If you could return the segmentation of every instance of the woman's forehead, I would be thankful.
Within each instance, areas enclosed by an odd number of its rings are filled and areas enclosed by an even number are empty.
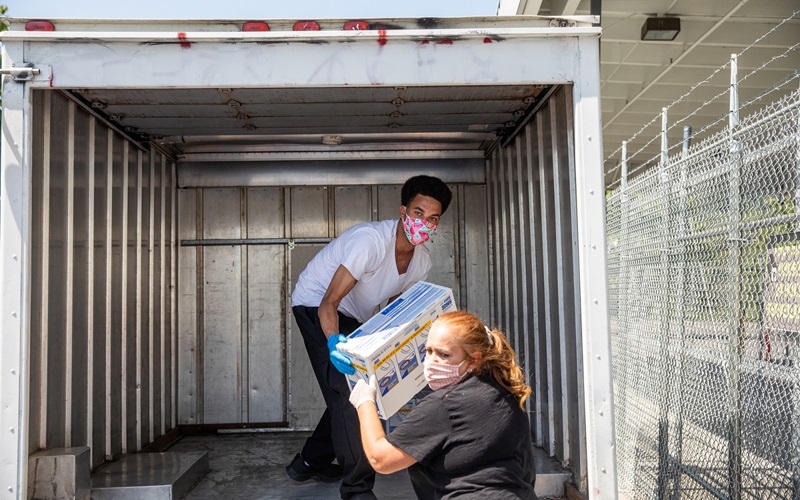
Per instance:
[[[450,335],[447,326],[441,322],[435,322],[432,326],[429,333],[427,343],[437,347],[455,347],[455,340],[454,336]]]

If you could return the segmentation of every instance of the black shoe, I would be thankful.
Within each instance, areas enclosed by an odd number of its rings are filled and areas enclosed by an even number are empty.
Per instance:
[[[300,482],[312,479],[316,481],[329,483],[341,481],[343,475],[342,468],[338,465],[332,463],[318,469],[306,465],[301,455],[297,454],[289,465],[285,469],[289,477],[294,480]]]

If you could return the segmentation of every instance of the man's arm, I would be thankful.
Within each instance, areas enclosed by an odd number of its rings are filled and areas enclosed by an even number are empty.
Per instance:
[[[358,283],[346,267],[340,265],[334,274],[324,296],[321,301],[318,311],[321,327],[327,338],[340,333],[339,329],[338,308],[341,301],[353,288]]]

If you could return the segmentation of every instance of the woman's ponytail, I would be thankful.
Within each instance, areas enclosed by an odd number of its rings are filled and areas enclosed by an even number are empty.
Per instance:
[[[484,354],[478,370],[489,374],[502,386],[517,397],[520,407],[524,409],[524,404],[532,392],[531,388],[526,383],[525,376],[516,359],[516,354],[503,333],[498,330],[491,330],[489,334],[494,341],[488,353]]]

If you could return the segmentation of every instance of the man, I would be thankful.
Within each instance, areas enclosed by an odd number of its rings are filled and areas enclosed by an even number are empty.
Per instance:
[[[286,468],[287,474],[296,481],[311,479],[328,482],[342,480],[340,492],[343,499],[375,499],[372,489],[376,475],[362,450],[357,412],[349,402],[349,389],[344,373],[355,372],[348,357],[337,349],[337,344],[346,341],[345,337],[377,312],[381,304],[398,296],[418,281],[426,279],[431,267],[429,252],[423,245],[435,233],[441,217],[450,204],[452,192],[440,179],[428,176],[416,176],[407,180],[401,190],[400,218],[359,224],[348,229],[319,252],[300,275],[292,297],[292,309],[327,407],[313,433],[307,440],[302,450]]]

